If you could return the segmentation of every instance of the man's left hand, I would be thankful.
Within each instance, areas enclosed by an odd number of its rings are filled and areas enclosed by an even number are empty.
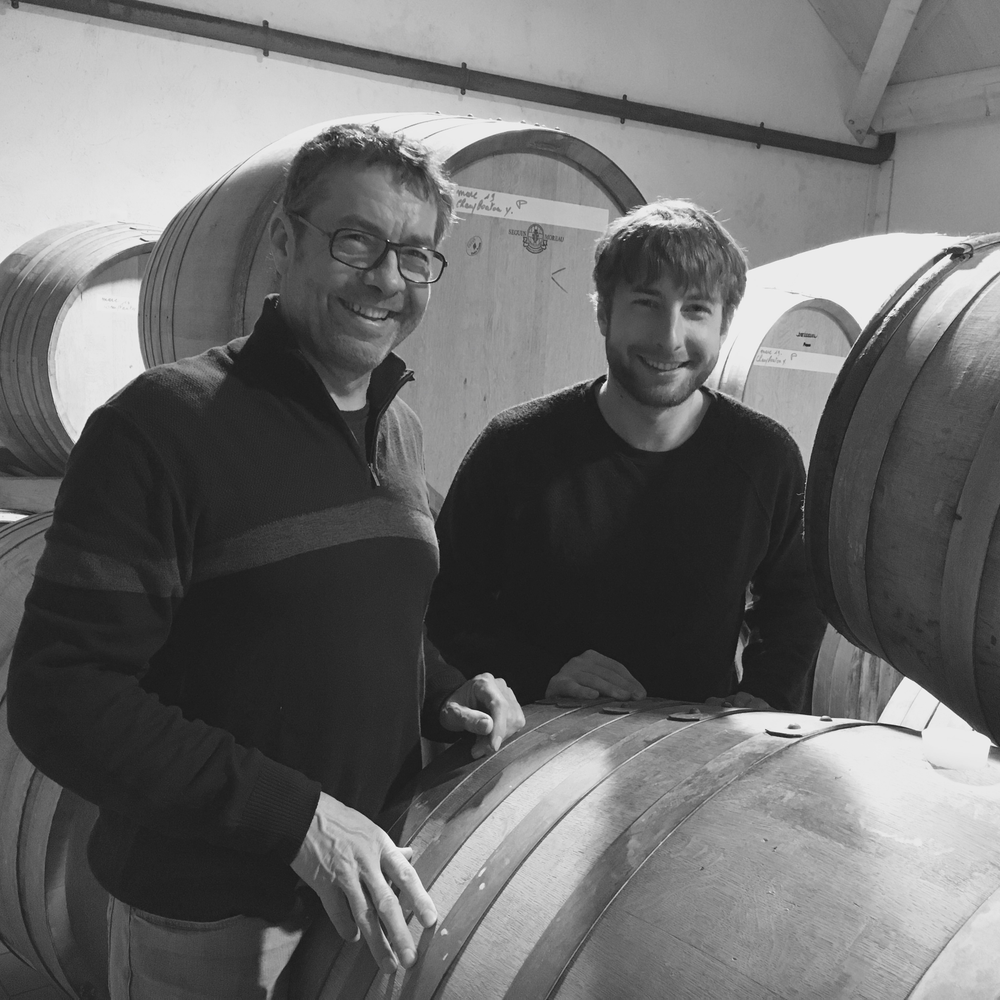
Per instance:
[[[441,726],[453,732],[470,731],[478,736],[472,750],[472,757],[479,758],[490,752],[498,750],[504,739],[526,725],[524,714],[513,692],[504,680],[484,672],[467,681],[449,696],[442,707],[440,715]]]

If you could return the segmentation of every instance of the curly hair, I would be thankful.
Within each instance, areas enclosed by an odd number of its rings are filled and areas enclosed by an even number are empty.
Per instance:
[[[596,244],[593,275],[596,291],[593,297],[599,314],[609,318],[615,289],[622,280],[633,285],[655,282],[668,268],[685,288],[692,287],[718,296],[722,303],[722,331],[727,329],[746,288],[747,257],[725,228],[709,212],[687,199],[661,199],[636,208],[613,222]]]
[[[398,133],[382,130],[375,124],[345,123],[330,126],[302,145],[287,168],[282,207],[286,212],[305,214],[311,206],[311,197],[315,183],[328,168],[342,164],[359,163],[369,166],[383,166],[389,168],[406,189],[437,207],[437,221],[435,229],[435,243],[439,242],[448,226],[454,219],[455,187],[446,174],[442,163],[433,152],[421,143]],[[298,221],[293,217],[292,224],[298,228]]]

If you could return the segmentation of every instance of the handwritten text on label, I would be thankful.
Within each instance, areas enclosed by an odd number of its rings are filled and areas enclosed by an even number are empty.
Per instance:
[[[497,218],[527,221],[548,225],[604,232],[609,220],[609,214],[607,209],[487,190],[459,187],[457,191],[456,210],[462,213],[492,216]]]
[[[757,352],[753,362],[753,366],[781,367],[819,372],[838,373],[846,358],[840,356],[816,353],[808,351],[793,351],[785,349],[761,347]]]

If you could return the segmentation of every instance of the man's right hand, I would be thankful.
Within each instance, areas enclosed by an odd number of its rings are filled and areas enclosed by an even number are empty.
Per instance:
[[[588,650],[570,660],[550,680],[545,693],[545,698],[566,697],[591,699],[603,696],[625,700],[646,698],[646,693],[643,687],[621,663],[593,650]]]
[[[321,793],[314,817],[301,847],[291,866],[298,876],[318,894],[335,929],[347,941],[357,941],[362,934],[381,969],[387,972],[412,966],[416,958],[416,950],[399,901],[414,912],[423,927],[433,926],[437,920],[436,908],[409,861],[412,851],[395,846],[384,831],[362,814],[325,793]],[[400,899],[393,893],[390,882],[400,889]]]

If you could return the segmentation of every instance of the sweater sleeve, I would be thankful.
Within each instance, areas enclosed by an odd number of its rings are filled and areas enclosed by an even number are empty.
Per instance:
[[[151,660],[167,640],[174,614],[190,580],[197,514],[193,500],[184,497],[162,453],[122,414],[108,406],[94,413],[72,453],[12,655],[9,691],[9,730],[24,754],[50,778],[97,804],[176,837],[198,839],[252,853],[272,852],[290,862],[306,834],[319,794],[319,784],[253,749],[238,745],[230,733],[185,716],[150,690]]]
[[[750,635],[742,656],[743,672],[739,688],[765,700],[775,708],[793,711],[808,711],[812,677],[827,622],[816,604],[814,586],[807,568],[802,519],[805,475],[797,448],[789,456],[779,482],[773,507],[768,551],[751,579],[749,604],[745,619]]]
[[[424,738],[438,742],[453,742],[460,738],[462,733],[444,729],[440,722],[440,714],[445,702],[466,680],[463,674],[444,660],[441,654],[425,636],[424,644],[425,682],[425,692],[421,718],[421,734]]]
[[[509,429],[495,419],[482,433],[463,460],[449,490],[436,523],[442,564],[433,588],[427,615],[428,635],[448,661],[468,677],[487,671],[506,680],[522,704],[542,698],[549,679],[564,665],[554,655],[521,637],[504,615],[498,596],[505,582],[505,575],[516,571],[506,553],[506,540],[510,534],[517,491],[516,474],[509,469],[504,446]]]

